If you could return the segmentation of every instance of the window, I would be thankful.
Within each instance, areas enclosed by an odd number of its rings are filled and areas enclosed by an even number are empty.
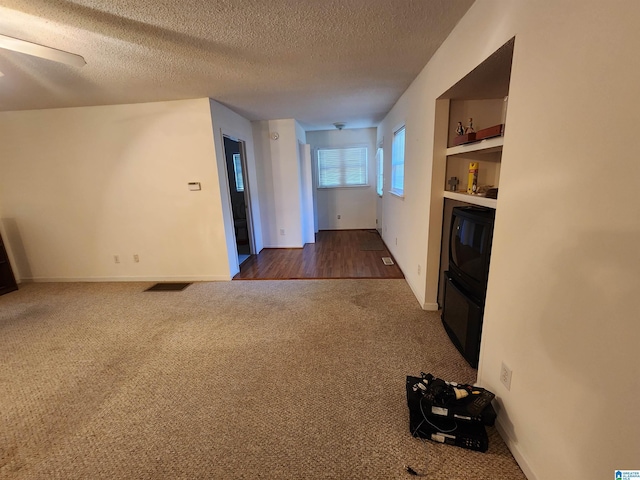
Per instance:
[[[404,196],[404,168],[405,146],[405,126],[403,126],[394,133],[392,148],[392,163],[391,186],[391,193],[400,196]]]
[[[346,148],[318,149],[317,153],[318,167],[318,188],[356,187],[368,185],[367,176],[367,147],[351,147]]]
[[[240,192],[244,191],[244,184],[243,180],[242,171],[241,159],[240,154],[235,153],[237,154],[233,154],[233,160],[235,177],[236,191]]]
[[[383,196],[384,178],[384,164],[383,153],[383,149],[381,146],[377,148],[376,157],[377,175],[376,191],[379,196]]]

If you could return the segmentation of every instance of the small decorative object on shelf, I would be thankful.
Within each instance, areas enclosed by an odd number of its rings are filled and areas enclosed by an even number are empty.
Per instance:
[[[449,189],[454,192],[457,191],[457,187],[459,183],[459,181],[457,177],[451,177],[448,181]]]
[[[497,199],[498,195],[498,188],[496,187],[494,188],[489,188],[486,193],[486,197],[488,198]]]
[[[477,133],[473,132],[472,133],[461,135],[454,138],[453,142],[453,146],[456,146],[464,144],[471,143],[476,141],[476,134]]]
[[[476,189],[476,195],[481,196],[485,196],[488,198],[497,198],[497,188],[496,188],[492,185],[478,185]],[[495,196],[490,196],[490,195],[494,195]]]
[[[456,128],[456,132],[457,136],[453,139],[453,146],[456,146],[469,143],[476,141],[476,135],[475,131],[473,127],[473,119],[469,117],[469,121],[467,127],[463,127],[462,122],[458,122]]]
[[[468,123],[467,128],[466,126],[464,134],[474,133],[475,131],[473,125],[473,118],[470,117]]]
[[[468,181],[467,192],[469,194],[475,194],[477,190],[477,186],[478,170],[479,166],[478,162],[470,162],[469,167]]]
[[[480,140],[500,136],[503,134],[504,124],[501,124],[479,130],[476,134],[476,140]]]
[[[473,129],[472,119],[470,117],[469,124],[465,130],[466,134],[456,136],[453,141],[453,146],[457,146],[463,144],[471,143],[490,138],[502,136],[504,133],[505,124],[500,124],[480,130],[476,132],[472,131],[468,132],[469,128]],[[457,127],[456,132],[459,132],[458,128],[461,126],[461,122],[458,122],[459,127]]]

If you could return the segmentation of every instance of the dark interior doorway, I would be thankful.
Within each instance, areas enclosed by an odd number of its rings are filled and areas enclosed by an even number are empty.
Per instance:
[[[0,295],[13,291],[17,290],[17,285],[11,267],[8,256],[5,249],[3,241],[0,235]]]
[[[237,248],[239,263],[240,264],[247,260],[252,253],[252,231],[250,213],[249,209],[248,180],[246,173],[246,165],[243,142],[224,136],[224,145],[227,168],[230,197],[233,217],[235,236]]]

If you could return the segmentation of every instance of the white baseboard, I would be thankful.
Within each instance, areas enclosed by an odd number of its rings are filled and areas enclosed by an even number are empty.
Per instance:
[[[29,277],[20,279],[25,283],[51,283],[90,282],[195,282],[231,281],[231,277],[227,276],[212,276],[206,275],[204,276],[166,276],[160,277],[156,276],[152,277]]]
[[[421,292],[419,289],[415,288],[413,284],[411,283],[402,269],[399,263],[396,262],[398,268],[402,271],[406,281],[417,300],[422,309],[428,311],[438,311],[440,306],[436,303],[426,302],[425,297],[424,291]]]
[[[523,453],[520,450],[517,443],[509,435],[500,421],[500,417],[497,418],[495,425],[496,429],[502,438],[528,480],[537,480],[537,476],[535,475]]]
[[[437,311],[439,310],[439,306],[438,303],[423,303],[422,305],[422,309],[428,311]]]

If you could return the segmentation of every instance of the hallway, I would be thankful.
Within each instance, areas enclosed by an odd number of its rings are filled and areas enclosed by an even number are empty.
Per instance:
[[[240,271],[233,280],[316,279],[345,278],[367,278],[390,279],[405,278],[398,265],[385,265],[381,257],[392,257],[376,230],[323,230],[316,233],[316,244],[306,244],[302,249],[264,249],[257,255],[253,255],[241,265]]]

